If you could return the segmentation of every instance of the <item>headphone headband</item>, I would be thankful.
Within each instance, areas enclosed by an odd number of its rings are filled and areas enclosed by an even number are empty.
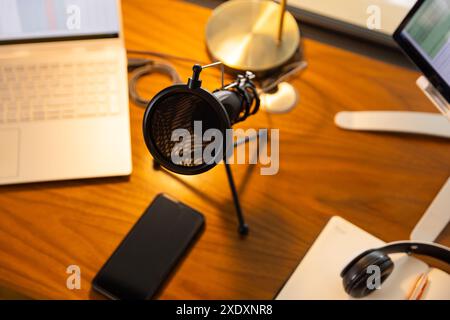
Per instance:
[[[430,242],[414,241],[399,241],[386,244],[386,245],[374,250],[380,251],[386,254],[405,252],[409,254],[414,254],[423,255],[435,258],[450,264],[450,250],[449,248],[439,244]]]
[[[341,273],[344,289],[347,293],[353,297],[360,298],[366,296],[371,293],[374,289],[367,286],[368,276],[367,268],[371,265],[379,266],[380,270],[380,279],[382,283],[392,272],[395,266],[388,254],[397,253],[418,254],[435,258],[450,264],[450,249],[444,246],[435,243],[416,241],[400,241],[390,243],[378,248],[367,250],[360,254],[347,264]]]

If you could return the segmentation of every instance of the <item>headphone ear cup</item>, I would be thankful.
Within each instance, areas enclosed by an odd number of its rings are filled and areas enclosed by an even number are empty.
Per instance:
[[[355,298],[361,298],[367,296],[377,288],[369,288],[366,281],[374,274],[366,272],[368,267],[373,265],[379,267],[380,271],[380,284],[384,282],[387,277],[392,273],[394,266],[392,261],[389,256],[380,251],[372,251],[355,262],[351,268],[349,268],[343,276],[343,283],[345,291],[351,296]]]

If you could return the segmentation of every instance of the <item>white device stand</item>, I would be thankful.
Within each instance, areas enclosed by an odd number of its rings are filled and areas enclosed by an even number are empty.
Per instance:
[[[449,178],[430,206],[419,221],[413,230],[410,236],[410,240],[416,240],[433,242],[447,225],[450,221],[450,178]]]
[[[445,117],[439,114],[422,112],[394,111],[372,111],[350,112],[340,112],[335,115],[335,124],[342,129],[350,130],[395,132],[430,135],[446,138],[450,138],[450,105],[442,95],[428,81],[423,75],[416,82],[418,86],[437,108],[443,113]]]
[[[422,76],[417,79],[416,83],[417,85],[424,93],[435,106],[450,120],[450,105],[437,89],[431,84],[425,76]]]
[[[395,111],[391,112],[379,111],[345,112],[340,112],[335,115],[335,124],[342,129],[350,130],[373,131],[382,131],[421,134],[436,136],[450,139],[450,105],[434,86],[422,75],[416,82],[418,86],[437,108],[443,113],[445,117],[439,114],[420,112],[413,112]],[[450,177],[444,186],[413,230],[410,236],[412,240],[434,241],[450,221]]]

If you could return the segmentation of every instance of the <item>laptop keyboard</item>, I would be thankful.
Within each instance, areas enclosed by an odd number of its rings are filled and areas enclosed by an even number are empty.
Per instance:
[[[65,119],[111,115],[119,112],[117,61],[87,61],[72,63],[12,64],[0,65],[0,124],[8,123]]]

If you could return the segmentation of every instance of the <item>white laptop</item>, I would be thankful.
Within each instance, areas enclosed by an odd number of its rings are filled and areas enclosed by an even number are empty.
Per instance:
[[[123,39],[119,0],[0,0],[0,184],[4,184],[123,175],[129,175],[132,171],[126,64],[126,52]]]

